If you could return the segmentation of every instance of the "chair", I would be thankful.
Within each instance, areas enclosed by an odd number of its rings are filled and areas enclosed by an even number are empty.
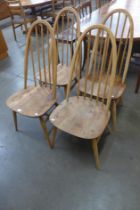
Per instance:
[[[29,23],[32,24],[36,19],[36,17],[25,12],[22,6],[20,1],[18,0],[7,0],[7,4],[9,9],[9,11],[11,18],[13,32],[15,41],[17,40],[16,35],[15,29],[17,29],[15,28],[22,26],[20,27],[24,26],[24,29],[26,33],[28,30],[27,24]]]
[[[90,1],[86,1],[76,6],[76,9],[80,16],[80,18],[83,18],[87,15],[91,15],[92,11],[92,5],[91,0]]]
[[[117,71],[115,81],[115,85],[113,89],[112,98],[112,114],[113,126],[115,129],[116,125],[116,106],[121,103],[122,103],[122,99],[126,86],[126,79],[130,62],[132,49],[133,45],[134,25],[132,17],[128,11],[124,9],[115,9],[107,15],[104,19],[102,23],[109,27],[110,29],[113,33],[116,38],[117,46]]]
[[[86,139],[91,141],[96,163],[96,167],[100,169],[99,155],[97,146],[102,134],[107,126],[109,121],[110,115],[110,110],[109,110],[111,99],[112,90],[115,77],[116,65],[116,46],[115,39],[110,30],[106,27],[102,25],[93,25],[86,29],[80,37],[72,60],[69,80],[66,99],[52,112],[49,118],[54,127],[77,137],[81,138],[81,140]],[[87,95],[80,96],[80,88],[79,90],[81,79],[80,81],[81,70],[80,68],[81,58],[80,56],[82,48],[82,41],[86,38],[84,37],[88,37],[88,50],[86,62],[86,76],[83,82],[85,91],[88,87],[87,86],[88,72],[91,72],[91,77],[92,89],[89,97],[85,96]],[[102,82],[104,73],[104,69],[96,69],[97,61],[97,55],[96,51],[100,48],[100,44],[99,40],[102,33],[106,33],[105,44],[106,42],[105,48],[103,48],[102,56],[102,60],[101,62],[103,66],[108,54],[110,55],[110,61],[111,65],[109,66],[107,61],[108,72],[104,78],[104,86],[100,87]],[[77,87],[76,96],[70,96],[71,84],[73,76],[77,71],[78,77],[78,82]],[[92,96],[94,91],[97,91],[99,95],[102,87],[104,90],[104,97],[107,93],[107,98],[106,103],[98,97],[95,100]],[[91,34],[95,34],[95,42],[91,42],[92,38]],[[110,51],[108,46],[107,46],[110,42]],[[89,52],[92,47],[92,53]],[[110,77],[108,77],[108,73],[110,73]],[[99,80],[96,79],[99,77]]]
[[[74,7],[75,3],[74,0],[52,0],[52,1],[49,6],[48,4],[46,8],[42,8],[41,11],[41,16],[43,19],[46,18],[51,17],[55,20],[56,17],[62,8],[63,9],[65,7],[69,6]]]
[[[57,60],[56,53],[56,45],[53,30],[47,21],[41,20],[37,20],[39,21],[34,22],[29,31],[27,35],[27,39],[25,52],[24,69],[24,88],[11,96],[7,99],[6,103],[8,107],[12,110],[13,114],[14,122],[16,130],[17,130],[17,113],[25,116],[35,118],[39,118],[42,127],[50,147],[53,147],[49,137],[48,130],[46,126],[46,121],[48,118],[48,112],[52,108],[57,104],[56,99],[56,58]],[[41,77],[45,77],[45,84],[41,85],[38,83],[37,76],[38,71],[41,79]],[[50,73],[50,67],[52,72],[49,78],[52,82],[51,85],[47,85],[51,81],[47,81],[46,74],[48,70]],[[29,81],[28,79],[30,73],[33,78],[33,85],[29,85]],[[46,32],[44,34],[44,27]],[[31,36],[33,32],[34,36]],[[43,71],[40,69],[43,68]]]
[[[115,81],[115,83],[112,94],[112,100],[111,107],[112,115],[113,127],[115,130],[116,124],[116,108],[117,104],[121,103],[122,97],[124,93],[126,87],[125,83],[129,65],[133,41],[133,35],[134,29],[132,17],[130,15],[126,10],[122,9],[117,9],[115,10],[114,10],[106,16],[102,23],[109,27],[110,29],[113,33],[116,39],[117,45],[117,54],[118,52],[117,61],[117,71]],[[88,86],[87,95],[89,90],[90,92],[91,87],[90,80],[88,82]],[[81,93],[84,93],[84,89],[82,85],[82,83],[80,89]],[[101,49],[98,53],[99,61],[99,66],[100,64],[100,59]],[[94,96],[96,97],[96,95],[94,92]],[[103,39],[102,42],[103,44]]]
[[[57,75],[57,86],[59,87],[63,87],[64,89],[65,97],[66,95],[66,91],[68,82],[70,65],[76,43],[78,38],[79,38],[80,32],[80,19],[78,13],[73,8],[69,7],[65,7],[65,8],[61,10],[59,14],[57,16],[54,23],[54,30],[55,36],[58,52],[58,56]],[[72,79],[76,81],[76,74],[75,77]],[[41,81],[44,82],[44,78],[43,77]],[[74,24],[76,24],[76,27],[74,27]],[[61,26],[60,24],[61,22]]]

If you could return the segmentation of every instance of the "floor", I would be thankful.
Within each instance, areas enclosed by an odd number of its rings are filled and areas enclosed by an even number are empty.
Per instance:
[[[117,119],[117,130],[110,136],[107,132],[103,137],[100,144],[101,171],[96,170],[90,143],[84,139],[83,141],[60,131],[57,136],[56,146],[53,150],[49,149],[38,120],[26,118],[22,116],[18,116],[19,132],[15,132],[11,111],[6,107],[5,102],[10,95],[23,87],[23,69],[25,40],[23,34],[19,31],[18,36],[19,42],[17,43],[14,41],[11,27],[7,27],[3,31],[9,50],[9,57],[0,62],[0,155],[0,210],[140,210],[140,204],[140,151],[140,94],[134,94],[134,88],[138,69],[131,64],[128,75],[127,82],[127,88],[124,97],[123,106],[119,108]]]

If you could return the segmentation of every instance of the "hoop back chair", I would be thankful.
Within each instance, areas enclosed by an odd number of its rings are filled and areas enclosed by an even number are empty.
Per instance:
[[[100,167],[98,150],[97,146],[100,138],[108,124],[110,116],[110,110],[109,110],[111,99],[112,90],[115,77],[116,65],[116,46],[115,39],[110,30],[106,27],[102,25],[93,25],[86,29],[80,37],[72,60],[69,80],[66,99],[51,113],[50,118],[51,123],[57,128],[70,134],[80,138],[90,140],[92,144],[93,151],[95,156],[96,166],[98,168]],[[81,96],[80,93],[81,74],[80,69],[81,58],[80,56],[82,48],[82,43],[86,36],[88,39],[88,50],[86,62],[86,76],[83,82],[85,91],[88,89],[88,83],[87,83],[89,72],[90,72],[92,87],[90,94],[90,98],[85,95]],[[111,64],[108,68],[108,72],[104,80],[104,86],[101,87],[104,73],[104,68],[98,68],[97,61],[97,51],[100,47],[100,36],[103,32],[106,36],[105,41],[105,47],[102,53],[101,65],[102,67],[105,65],[107,53],[110,55]],[[70,96],[71,90],[71,84],[73,76],[77,70],[78,76],[77,92],[76,96]],[[101,89],[105,88],[104,89],[104,94],[107,98],[106,103],[98,97],[95,99],[92,97],[95,90],[100,96]],[[95,38],[95,42],[91,42],[92,38],[91,34],[94,34]],[[100,78],[97,83],[97,77]],[[110,47],[111,50],[109,50],[108,43]],[[92,54],[91,51],[91,44],[92,46]],[[110,72],[110,77],[108,76]]]
[[[15,29],[18,27],[23,26],[24,26],[25,32],[29,31],[28,30],[28,26],[27,25],[28,23],[32,24],[36,19],[36,17],[25,12],[22,6],[20,1],[18,0],[6,0],[9,10],[9,11],[11,18],[13,32],[15,41],[17,40],[16,35]]]
[[[121,102],[126,86],[126,83],[125,83],[128,71],[131,55],[133,44],[134,25],[133,20],[130,14],[127,10],[121,9],[115,9],[107,15],[104,19],[102,23],[109,27],[110,29],[113,33],[116,39],[117,45],[117,68],[115,81],[115,85],[113,89],[112,98],[112,111],[113,123],[115,129],[116,123],[116,105]]]
[[[8,107],[12,110],[14,119],[15,127],[17,131],[17,113],[25,116],[35,118],[39,118],[42,127],[44,131],[46,137],[50,146],[52,146],[48,133],[47,126],[46,128],[47,113],[56,103],[56,59],[57,61],[56,52],[56,44],[53,30],[47,21],[41,20],[37,20],[39,21],[34,22],[27,35],[27,39],[25,52],[24,67],[24,89],[19,91],[13,95],[9,97],[6,103]],[[38,73],[40,77],[40,80],[43,76],[45,79],[45,85],[40,85],[37,78]],[[28,78],[31,73],[33,80],[33,85],[30,85]],[[46,75],[49,70],[49,80]],[[45,27],[45,33],[43,32]],[[43,71],[40,70],[43,68]],[[31,35],[34,34],[34,36]]]
[[[57,86],[65,88],[64,89],[65,97],[66,95],[66,91],[68,82],[70,65],[74,50],[75,46],[76,48],[76,43],[80,35],[80,18],[76,10],[70,7],[65,7],[65,8],[61,10],[59,14],[57,16],[54,23],[54,30],[57,47],[58,55],[57,75]],[[76,76],[72,79],[76,80]],[[44,80],[42,77],[42,82],[44,82]],[[75,26],[73,25],[76,24]],[[60,24],[61,22],[61,26]]]
[[[113,127],[115,130],[116,124],[116,105],[121,102],[121,99],[124,92],[126,86],[125,82],[128,70],[131,55],[133,40],[133,33],[134,29],[132,17],[130,15],[126,10],[122,9],[115,9],[110,13],[106,16],[102,23],[107,26],[111,30],[114,35],[116,39],[117,47],[117,68],[115,80],[115,84],[113,88],[112,97],[112,103],[111,107],[112,113]],[[88,83],[88,87],[87,94],[89,93],[91,88],[91,83],[89,79]],[[81,94],[85,92],[81,83],[81,88],[80,86]],[[102,46],[98,52],[98,56],[100,59],[101,53],[101,52]],[[104,34],[102,39],[101,44],[105,44],[103,40],[104,40]],[[96,92],[95,92],[93,94],[96,98],[97,94]],[[99,96],[102,97],[102,94]],[[99,62],[100,64],[100,60],[99,58]],[[109,58],[108,56],[107,61]],[[106,68],[106,64],[105,67],[103,68]]]

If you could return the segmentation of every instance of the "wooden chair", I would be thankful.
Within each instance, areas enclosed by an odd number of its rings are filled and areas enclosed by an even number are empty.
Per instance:
[[[109,27],[110,29],[113,33],[116,39],[117,45],[117,69],[115,81],[115,85],[113,89],[112,98],[112,107],[111,105],[113,125],[114,129],[116,126],[116,106],[122,102],[122,98],[126,87],[126,79],[130,62],[132,49],[133,45],[134,25],[132,17],[128,11],[123,9],[115,9],[107,15],[104,19],[102,23]]]
[[[41,12],[41,16],[44,20],[44,16],[46,18],[51,17],[55,20],[56,17],[62,8],[63,9],[65,7],[69,6],[74,7],[75,3],[75,1],[73,0],[52,0],[52,1],[49,6],[49,10],[48,7],[47,5],[47,7],[42,9]]]
[[[91,15],[92,11],[92,5],[91,1],[92,0],[83,2],[76,6],[76,9],[80,16],[80,18],[83,18],[87,15]]]
[[[58,56],[57,75],[57,86],[59,87],[63,87],[64,89],[65,97],[66,95],[66,91],[68,82],[70,65],[73,54],[74,49],[76,45],[76,41],[77,41],[80,35],[80,18],[77,12],[73,8],[69,7],[65,7],[65,8],[61,10],[59,14],[57,16],[54,23],[54,30],[55,36],[58,52]],[[74,76],[73,80],[76,80],[76,74],[75,77]],[[43,77],[41,81],[44,82],[44,78]],[[75,29],[74,24],[76,24],[76,28]],[[61,26],[60,24],[61,22]]]
[[[11,18],[13,32],[15,41],[17,40],[16,36],[16,32],[15,30],[16,28],[22,26],[20,27],[24,26],[24,29],[26,33],[28,30],[28,26],[27,28],[28,23],[32,24],[36,19],[36,17],[25,12],[22,6],[20,1],[18,0],[7,0],[7,4],[9,9],[9,11]]]
[[[132,47],[133,41],[133,35],[134,29],[132,17],[130,15],[126,10],[122,9],[116,9],[107,15],[103,21],[103,24],[110,28],[110,29],[113,33],[116,39],[118,56],[117,57],[117,69],[115,81],[115,84],[113,88],[112,97],[111,109],[112,113],[113,128],[115,129],[116,125],[116,108],[117,104],[121,103],[122,97],[124,93],[126,86],[125,82],[128,70],[131,54]],[[91,83],[89,78],[88,85],[87,94],[89,93],[91,88]],[[81,93],[85,93],[83,92],[85,91],[81,83],[81,85],[80,89]],[[100,65],[100,56],[101,52],[99,50],[98,54],[99,60],[99,67]],[[96,94],[94,91],[94,95],[96,98]],[[103,41],[100,42],[103,43]]]
[[[95,156],[96,163],[96,167],[100,169],[99,155],[97,146],[100,139],[104,131],[108,124],[110,116],[110,110],[109,110],[111,99],[112,92],[116,69],[116,55],[117,57],[115,39],[110,30],[106,27],[102,25],[93,25],[86,29],[80,37],[72,60],[69,80],[66,99],[52,112],[50,116],[50,120],[54,127],[80,138],[90,140],[92,144],[92,148]],[[80,87],[81,79],[80,81],[81,71],[80,67],[81,63],[81,59],[82,41],[86,38],[84,37],[88,37],[88,53],[87,53],[85,78],[83,82],[85,92],[88,87],[88,74],[90,71],[92,88],[90,93],[90,97],[87,97],[86,94],[80,97]],[[100,48],[100,42],[99,40],[102,33],[106,34],[105,43],[105,47],[102,52],[102,67],[107,58],[107,54],[111,55],[110,56],[110,60],[111,66],[107,61],[108,70],[104,79],[104,86],[101,87],[104,73],[104,69],[97,69],[97,55],[96,51]],[[78,77],[77,91],[77,96],[70,96],[71,85],[73,76],[77,71]],[[104,103],[104,99],[100,101],[100,88],[104,89],[104,96],[107,97],[106,103]],[[98,96],[95,100],[92,96],[94,91],[97,91]],[[95,34],[95,40],[93,43],[91,34]],[[110,49],[109,51],[108,43],[110,43]],[[92,53],[89,52],[92,46]],[[99,80],[96,80],[98,76]],[[110,74],[110,77],[107,75]]]
[[[17,113],[25,116],[35,118],[39,118],[42,127],[50,147],[52,147],[52,143],[51,143],[46,125],[46,121],[48,118],[47,113],[52,107],[56,105],[56,59],[57,61],[56,52],[56,44],[53,30],[47,21],[41,20],[37,20],[39,21],[34,22],[27,35],[27,40],[25,52],[24,69],[24,89],[21,90],[9,97],[6,103],[8,107],[12,110],[14,119],[15,127],[17,131]],[[45,84],[41,86],[38,82],[37,77],[38,71],[41,80],[41,76],[45,78]],[[28,77],[29,73],[33,75],[33,85],[29,85]],[[51,72],[49,75],[49,82],[46,76],[48,70],[50,72],[51,67]],[[50,80],[52,81],[50,86],[48,83],[50,84]],[[34,36],[31,36],[33,32]],[[43,32],[45,28],[45,33]],[[43,68],[43,71],[40,70]]]

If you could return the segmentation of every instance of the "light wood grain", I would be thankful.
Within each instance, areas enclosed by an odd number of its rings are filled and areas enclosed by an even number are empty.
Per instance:
[[[67,92],[67,98],[54,110],[50,116],[50,120],[53,125],[63,131],[75,136],[85,139],[91,140],[92,144],[92,147],[95,158],[96,163],[96,167],[99,168],[100,166],[99,158],[99,154],[97,145],[102,134],[108,124],[110,116],[110,111],[109,111],[112,92],[115,78],[116,68],[116,59],[117,53],[115,39],[113,35],[109,29],[103,25],[94,25],[85,30],[78,40],[77,46],[72,60],[69,80]],[[81,56],[82,44],[85,37],[88,37],[88,48],[86,65],[87,67],[86,71],[86,76],[92,71],[92,75],[96,75],[96,71],[97,55],[98,49],[103,49],[101,52],[103,58],[103,62],[101,62],[101,67],[102,67],[105,61],[107,50],[108,49],[106,45],[110,44],[109,52],[112,52],[110,57],[111,61],[110,70],[110,76],[108,82],[104,86],[104,92],[108,87],[108,91],[106,103],[104,101],[100,101],[99,92],[101,85],[101,79],[102,79],[101,75],[103,72],[102,70],[103,68],[98,68],[99,74],[98,86],[97,83],[96,77],[92,76],[92,90],[89,98],[85,95],[80,97],[80,90],[81,64],[80,66],[81,60]],[[75,72],[78,80],[77,89],[77,96],[70,96],[72,79]],[[106,43],[105,48],[100,46],[100,35],[106,32],[106,41],[103,43]],[[93,99],[93,88],[95,84],[96,86],[98,97],[95,99]],[[91,33],[95,30],[97,34],[93,43],[91,40]],[[85,81],[84,88],[85,90],[87,85]],[[94,44],[91,49],[90,44]],[[85,77],[86,82],[88,77]]]
[[[70,97],[68,103],[66,100],[61,103],[53,112],[50,117],[50,121],[52,122],[54,126],[66,132],[78,137],[85,139],[91,139],[99,137],[103,132],[107,125],[110,116],[110,112],[106,109],[106,105],[102,106],[102,103],[96,104],[96,101],[92,100],[92,102],[89,98],[79,97]]]
[[[56,45],[54,33],[52,27],[47,22],[42,20],[37,20],[39,21],[34,22],[31,28],[28,33],[27,38],[25,53],[24,70],[24,89],[19,91],[8,98],[6,102],[7,105],[13,112],[14,121],[16,130],[17,130],[17,122],[16,113],[24,115],[28,117],[34,117],[34,118],[38,117],[45,135],[51,148],[53,147],[53,141],[51,142],[46,125],[46,120],[45,116],[50,109],[56,104],[56,59],[57,61],[56,52]],[[40,78],[41,76],[41,63],[43,64],[44,68],[43,74],[46,75],[46,65],[50,62],[52,66],[52,77],[51,80],[53,84],[48,86],[46,81],[45,85],[39,85],[37,78],[37,73],[40,72]],[[32,87],[28,85],[28,79],[29,69],[33,74],[34,84]],[[32,33],[34,33],[34,43],[32,38]],[[51,47],[52,51],[50,53],[49,50]],[[46,54],[49,55],[51,56],[46,56]],[[40,36],[38,35],[40,31]],[[34,46],[34,51],[32,50]],[[51,38],[51,42],[49,41]],[[38,68],[37,70],[36,72],[36,68]],[[49,65],[48,70],[49,72]],[[54,132],[55,134],[55,129]]]
[[[69,7],[66,7],[60,11],[55,20],[54,25],[54,30],[57,47],[58,60],[57,67],[57,86],[61,87],[62,85],[64,88],[64,93],[66,93],[66,90],[68,82],[69,76],[70,64],[73,56],[73,52],[76,46],[77,41],[80,35],[80,18],[78,14],[73,8]],[[76,79],[76,75],[74,75],[73,78],[74,81]],[[44,82],[44,78],[42,76],[41,81],[42,82]],[[76,24],[76,28],[74,27],[74,23]],[[49,75],[47,72],[47,77],[48,79]],[[61,21],[61,26],[60,24]]]

